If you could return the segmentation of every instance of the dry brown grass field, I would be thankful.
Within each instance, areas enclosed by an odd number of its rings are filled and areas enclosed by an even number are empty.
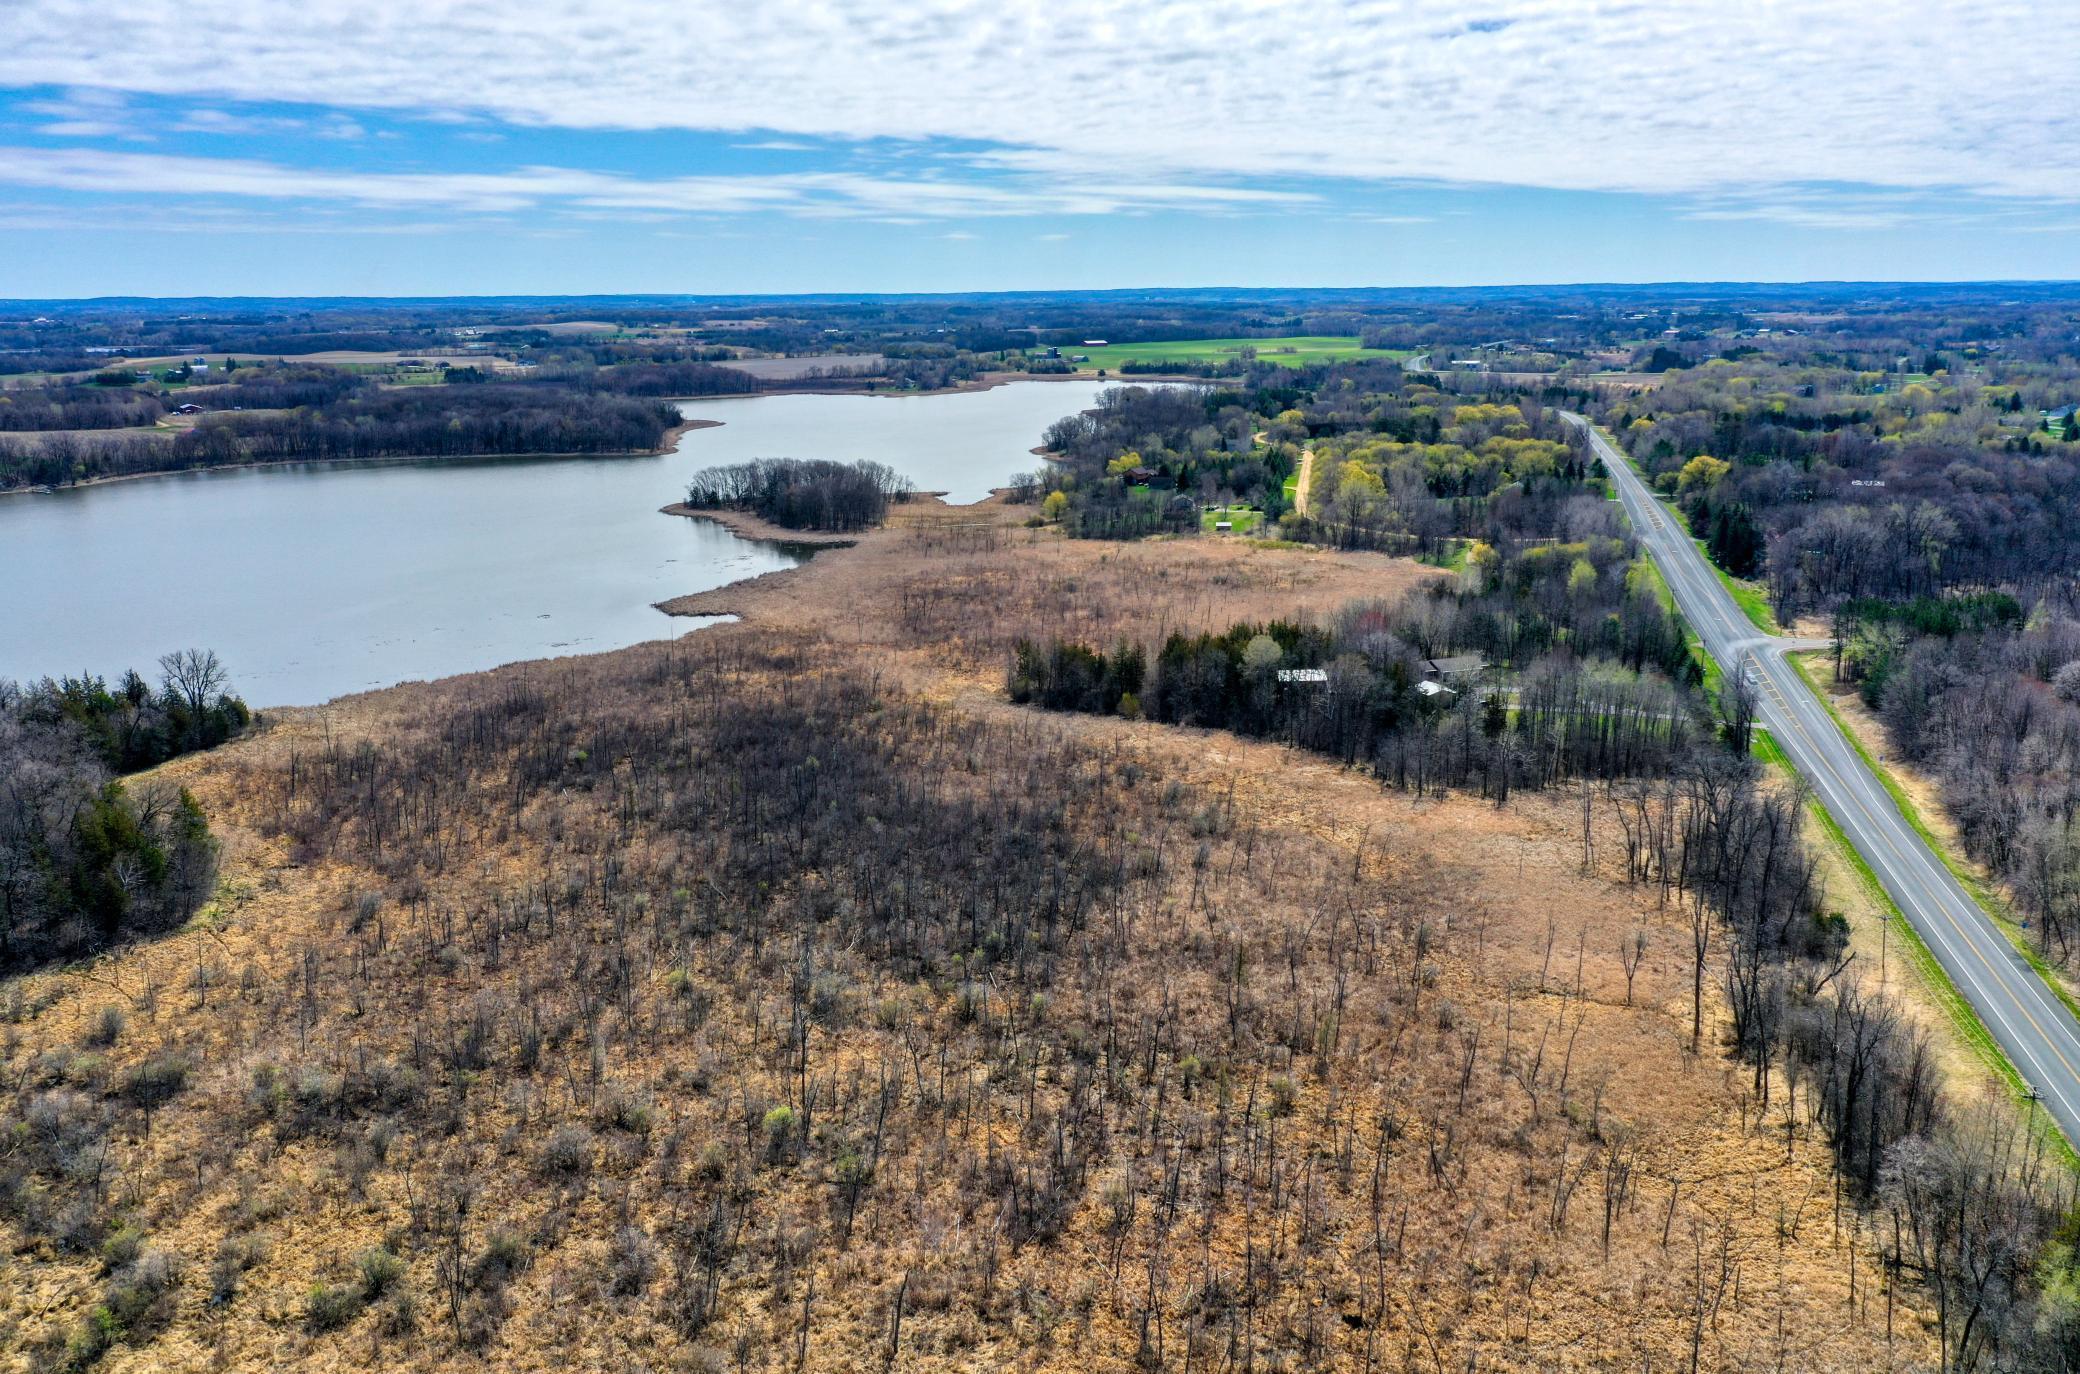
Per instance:
[[[1021,634],[1141,639],[1395,594],[1434,572],[1388,558],[1199,541],[1075,545],[1019,526],[1015,510],[912,505],[887,529],[788,573],[675,605],[745,617],[676,642],[393,689],[279,717],[255,737],[166,767],[201,797],[227,847],[221,899],[184,933],[0,988],[0,1070],[30,1121],[0,1151],[40,1150],[32,1206],[0,1227],[0,1369],[63,1367],[110,1286],[110,1258],[162,1255],[100,1369],[911,1370],[1877,1370],[1934,1367],[1935,1349],[1914,1289],[1891,1287],[1800,1109],[1758,1106],[1748,1074],[1714,1048],[1689,1053],[1688,919],[1621,880],[1612,833],[1585,860],[1574,796],[1411,799],[1325,760],[1232,736],[1013,708],[1000,691],[1008,645]],[[184,1084],[148,1115],[124,1086],[175,1062]],[[1630,994],[1618,950],[1637,928],[1649,941]]]

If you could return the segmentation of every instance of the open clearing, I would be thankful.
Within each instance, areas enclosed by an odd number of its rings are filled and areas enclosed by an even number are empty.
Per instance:
[[[833,374],[846,373],[863,374],[876,372],[886,366],[888,359],[880,353],[860,353],[856,354],[830,354],[784,357],[732,359],[722,365],[764,380],[796,380],[816,374]]]
[[[1222,506],[1209,508],[1202,512],[1202,529],[1207,533],[1226,533],[1245,534],[1255,528],[1262,519],[1262,512],[1254,508],[1241,506],[1231,507]],[[1219,530],[1220,522],[1227,522],[1232,529],[1226,531]]]
[[[1401,359],[1410,356],[1410,349],[1363,349],[1357,336],[1289,336],[1270,338],[1230,338],[1165,341],[1065,347],[1064,354],[1086,359],[1078,365],[1086,369],[1116,370],[1127,364],[1176,363],[1202,364],[1223,362],[1239,357],[1243,349],[1255,348],[1258,360],[1290,367],[1363,358]]]

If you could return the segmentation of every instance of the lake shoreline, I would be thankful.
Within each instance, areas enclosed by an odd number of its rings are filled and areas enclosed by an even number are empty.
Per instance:
[[[660,508],[659,514],[714,522],[741,538],[770,543],[803,545],[821,548],[838,548],[854,546],[865,531],[855,534],[793,529],[766,520],[752,513],[727,509],[696,508],[684,502],[674,502]]]
[[[720,427],[726,422],[716,420],[688,419],[667,430],[657,447],[606,452],[559,452],[383,455],[362,458],[316,457],[270,459],[107,475],[54,485],[0,488],[0,497],[49,495],[123,483],[201,473],[269,470],[319,464],[343,467],[515,461],[616,459],[668,456],[687,432]]]

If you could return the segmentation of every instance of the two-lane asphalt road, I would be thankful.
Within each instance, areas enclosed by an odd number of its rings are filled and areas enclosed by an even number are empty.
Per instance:
[[[1762,633],[1749,621],[1678,520],[1662,507],[1622,455],[1579,415],[1566,418],[1584,429],[1616,486],[1634,530],[1659,566],[1685,619],[1726,674],[1742,673],[1757,688],[1759,718],[1845,833],[2069,1140],[2080,1145],[2080,1025],[1916,831],[1784,654],[1786,642]]]

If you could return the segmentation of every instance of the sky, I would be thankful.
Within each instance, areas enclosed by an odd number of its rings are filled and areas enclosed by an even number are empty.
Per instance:
[[[5,0],[0,47],[0,296],[875,292],[1190,286],[1417,286],[1579,281],[2080,278],[2080,5],[1980,0],[1746,0],[1357,0],[1041,0],[193,0],[112,10],[104,0]]]

